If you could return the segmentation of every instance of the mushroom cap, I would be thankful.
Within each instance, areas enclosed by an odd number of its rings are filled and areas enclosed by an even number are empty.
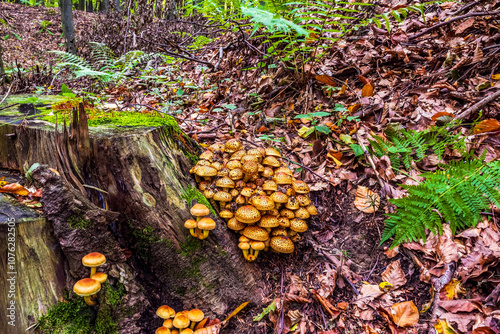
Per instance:
[[[261,216],[261,215],[258,209],[251,205],[247,205],[239,208],[236,212],[235,216],[237,220],[243,223],[250,224],[255,223],[260,220]]]
[[[190,334],[194,333],[192,329],[188,328],[186,328],[182,330],[179,334]]]
[[[264,249],[265,247],[265,246],[264,242],[260,241],[252,241],[250,242],[250,246],[253,250],[257,250],[260,251]]]
[[[195,322],[199,322],[204,319],[204,314],[201,310],[197,309],[193,309],[188,312],[188,317],[190,321]]]
[[[235,187],[240,189],[246,187],[246,182],[242,180],[238,180],[236,183]]]
[[[224,177],[219,179],[216,181],[216,186],[222,188],[234,188],[235,186],[235,182],[228,177]]]
[[[212,159],[214,155],[213,151],[207,150],[203,152],[199,157],[200,160],[207,160],[212,161]]]
[[[274,208],[276,209],[274,209],[267,211],[267,214],[278,217],[279,216],[279,212],[278,209]]]
[[[170,329],[164,326],[162,326],[157,329],[156,328],[155,334],[171,334],[171,333]]]
[[[268,156],[272,156],[276,157],[281,158],[281,155],[279,151],[271,147],[269,147],[265,149],[265,155]]]
[[[272,200],[276,203],[287,203],[288,201],[288,196],[282,192],[276,191],[270,195],[271,200]]]
[[[271,235],[272,237],[282,235],[287,236],[287,233],[286,228],[278,228],[274,229],[271,233]]]
[[[311,204],[307,206],[306,209],[309,213],[311,215],[317,215],[318,213],[317,208],[312,204]]]
[[[293,210],[297,210],[299,208],[299,204],[297,200],[293,197],[290,197],[285,206],[288,209]]]
[[[228,140],[225,144],[225,152],[229,153],[233,153],[241,149],[242,147],[242,143],[235,139],[230,139],[232,140]]]
[[[229,175],[230,170],[226,167],[223,167],[218,170],[217,175],[219,177],[224,177]]]
[[[244,164],[249,161],[252,161],[258,164],[259,162],[259,157],[255,155],[249,154],[248,153],[241,158],[241,163]]]
[[[246,155],[247,154],[245,150],[243,149],[237,151],[231,155],[230,160],[240,160],[241,162],[242,157]]]
[[[220,211],[219,215],[220,217],[225,219],[229,219],[233,217],[233,213],[230,211],[226,209],[225,209],[221,211]]]
[[[295,218],[290,221],[290,229],[299,233],[307,231],[308,227],[305,221],[299,218]]]
[[[241,168],[242,165],[240,161],[238,160],[230,160],[226,165],[226,167],[230,170],[232,170],[236,168]]]
[[[255,190],[257,187],[255,183],[249,182],[246,184],[246,187],[251,188],[249,189]]]
[[[280,226],[285,228],[290,226],[290,220],[286,217],[279,217],[278,220]]]
[[[191,215],[198,217],[205,216],[209,215],[210,213],[209,208],[202,204],[195,204],[190,210]]]
[[[199,160],[196,165],[196,167],[206,166],[210,166],[211,164],[211,162],[207,160]]]
[[[279,226],[279,224],[278,220],[275,216],[269,215],[264,215],[261,219],[257,226],[259,226],[263,228],[273,228]]]
[[[270,180],[266,180],[262,186],[263,190],[268,191],[276,191],[277,189],[277,185],[274,181]]]
[[[279,167],[280,165],[279,161],[273,156],[267,156],[263,159],[262,164],[263,165],[265,165],[273,167]]]
[[[185,328],[189,326],[190,322],[189,318],[185,315],[181,313],[176,315],[173,321],[173,324],[175,328],[181,329]]]
[[[286,192],[286,195],[290,197],[293,196],[297,195],[296,194],[295,190],[291,187],[289,187]]]
[[[294,245],[292,241],[288,237],[281,235],[280,236],[276,236],[271,238],[270,247],[277,252],[282,253],[287,253],[285,254],[292,253],[294,250]]]
[[[241,243],[246,243],[244,242],[249,243],[251,240],[250,239],[243,235],[241,235],[239,239],[240,244]]]
[[[242,167],[242,170],[244,174],[253,175],[258,173],[258,163],[252,161],[248,161],[244,163]]]
[[[263,156],[261,150],[260,150],[257,148],[253,148],[247,151],[247,155],[254,155],[258,157],[258,158],[262,158]]]
[[[292,177],[289,175],[283,172],[275,172],[273,178],[274,181],[279,185],[291,184],[292,182]]]
[[[215,143],[206,148],[215,153],[224,153],[225,149],[225,145],[221,143]]]
[[[252,240],[260,241],[264,241],[268,239],[270,237],[269,236],[268,232],[264,229],[258,226],[252,225],[254,226],[247,226],[243,231],[243,235]]]
[[[280,211],[280,215],[289,219],[291,219],[295,218],[295,213],[291,210],[287,209],[283,209]]]
[[[208,217],[205,217],[198,221],[198,228],[202,230],[211,230],[215,229],[216,225],[215,221]]]
[[[236,205],[237,204],[240,204],[241,205],[245,203],[246,201],[245,197],[241,195],[238,195],[235,200]]]
[[[105,273],[101,272],[97,272],[93,274],[90,278],[95,280],[102,284],[107,280],[108,275]]]
[[[263,195],[254,198],[252,204],[259,210],[265,211],[269,210],[274,209],[275,206],[274,203],[268,196]]]
[[[191,219],[190,219],[185,222],[184,227],[188,229],[192,229],[197,228],[197,222],[195,220]]]
[[[234,217],[230,219],[229,219],[227,223],[227,227],[235,231],[239,231],[244,229],[247,225],[246,224],[239,221]]]
[[[230,192],[231,196],[234,197],[238,196],[239,195],[239,191],[236,189],[232,189]]]
[[[243,250],[247,250],[250,249],[250,244],[247,242],[241,242],[238,244],[238,248]]]
[[[249,187],[244,187],[241,191],[240,193],[242,196],[249,197],[253,194],[253,189]]]
[[[213,162],[212,163],[210,166],[218,170],[218,171],[224,167],[224,166],[221,162],[217,161]]]
[[[293,176],[293,174],[291,170],[287,167],[286,166],[282,166],[278,168],[273,172],[278,173],[282,172],[288,175]]]
[[[93,295],[97,293],[101,290],[101,283],[94,279],[90,278],[85,278],[75,283],[73,290],[77,295],[82,296],[88,296]]]
[[[311,201],[307,195],[303,194],[300,194],[296,196],[297,201],[298,201],[300,206],[308,206],[311,202]]]
[[[200,182],[198,186],[199,190],[202,191],[206,190],[211,184],[211,182],[206,180],[205,180],[201,182]]]
[[[242,170],[240,168],[237,168],[230,170],[229,174],[229,178],[231,178],[233,180],[238,180],[242,178],[243,178],[244,175]]]
[[[269,178],[273,176],[274,174],[274,172],[271,167],[265,167],[263,171],[262,172],[262,176],[265,178]]]
[[[175,310],[170,307],[171,306],[165,305],[163,305],[159,307],[156,312],[156,315],[163,319],[166,319],[171,318],[175,316]]]
[[[82,264],[87,267],[97,267],[102,265],[106,263],[106,257],[102,254],[97,252],[93,252],[88,254],[82,258]]]
[[[205,177],[216,176],[217,174],[217,169],[213,167],[209,166],[200,166],[196,169],[196,173],[198,176]]]
[[[163,326],[168,328],[171,329],[173,328],[173,320],[170,318],[166,319],[165,320],[163,323]]]
[[[228,202],[229,202],[232,200],[232,196],[227,192],[223,191],[220,191],[216,193],[213,198],[215,201]]]
[[[214,197],[215,193],[214,191],[210,189],[206,189],[203,193],[204,196],[208,199],[210,199]]]
[[[295,216],[296,218],[305,219],[309,218],[310,216],[309,212],[303,207],[300,207],[299,209],[295,211]]]
[[[309,186],[303,181],[299,180],[295,180],[294,182],[293,180],[292,186],[296,193],[301,194],[305,194],[310,192]]]

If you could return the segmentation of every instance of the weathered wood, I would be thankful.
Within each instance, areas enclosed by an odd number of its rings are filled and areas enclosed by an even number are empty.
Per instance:
[[[130,285],[142,288],[150,306],[136,309],[134,315],[121,319],[127,326],[127,333],[148,332],[160,324],[153,316],[155,308],[162,304],[168,304],[179,310],[197,306],[209,315],[221,317],[242,302],[250,300],[259,304],[265,292],[259,268],[244,261],[237,246],[237,237],[219,219],[217,227],[203,243],[188,236],[190,232],[182,226],[184,221],[190,218],[189,208],[181,196],[182,190],[195,185],[189,173],[191,162],[184,154],[191,144],[187,138],[168,127],[124,129],[116,128],[90,128],[89,143],[91,152],[88,173],[83,173],[82,179],[74,173],[79,182],[91,187],[85,187],[85,196],[73,185],[69,172],[78,157],[66,152],[70,146],[57,147],[63,134],[60,127],[57,136],[48,123],[29,121],[26,126],[16,122],[0,127],[0,167],[16,168],[24,172],[34,163],[44,164],[59,170],[62,175],[49,174],[48,169],[37,169],[33,176],[43,188],[42,204],[68,263],[68,287],[87,272],[80,262],[82,255],[97,250],[109,258],[108,269],[126,266],[131,270]],[[76,218],[90,223],[83,229],[70,224]],[[142,296],[131,294],[140,301]],[[135,332],[132,328],[142,328]]]
[[[65,287],[64,258],[58,243],[53,234],[50,224],[36,212],[12,199],[7,195],[0,194],[0,299],[3,311],[0,315],[0,327],[5,334],[13,334],[22,333],[28,327],[60,298]]]

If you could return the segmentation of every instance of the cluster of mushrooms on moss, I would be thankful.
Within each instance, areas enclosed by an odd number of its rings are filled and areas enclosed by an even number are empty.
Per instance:
[[[76,294],[84,298],[87,305],[92,306],[96,306],[96,301],[97,293],[101,290],[101,286],[107,279],[107,274],[101,272],[97,272],[97,267],[106,264],[106,257],[102,254],[95,252],[92,253],[88,254],[82,258],[82,264],[87,267],[91,267],[90,277],[82,279],[75,283],[73,290]]]
[[[280,253],[293,253],[295,242],[301,239],[299,233],[305,232],[308,227],[306,221],[310,216],[317,214],[317,209],[312,203],[308,196],[309,188],[305,182],[296,179],[291,171],[282,160],[281,154],[275,149],[271,147],[264,148],[260,147],[245,149],[240,141],[232,139],[224,143],[216,143],[209,146],[200,156],[200,160],[189,172],[195,176],[199,189],[208,200],[215,206],[215,202],[219,202],[220,217],[227,220],[227,227],[241,234],[239,241],[239,247],[247,261],[255,261],[260,251],[272,251]],[[195,225],[186,224],[193,236],[200,235],[190,227]]]
[[[163,325],[156,330],[155,334],[190,334],[194,333],[199,334],[210,334],[209,329],[212,324],[202,311],[198,309],[186,310],[176,313],[174,309],[167,305],[162,305],[157,310],[155,314],[164,320]]]

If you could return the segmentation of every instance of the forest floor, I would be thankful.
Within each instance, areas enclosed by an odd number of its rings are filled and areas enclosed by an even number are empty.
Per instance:
[[[159,109],[177,117],[182,130],[202,146],[236,137],[249,145],[266,143],[278,147],[298,177],[309,183],[319,215],[310,219],[308,231],[288,258],[264,252],[257,262],[271,291],[265,304],[277,303],[277,308],[257,322],[252,319],[262,311],[248,308],[232,320],[226,331],[230,333],[271,333],[275,330],[286,334],[292,327],[299,333],[425,333],[435,328],[438,333],[500,333],[500,312],[497,305],[500,292],[500,228],[497,210],[484,215],[484,220],[474,227],[453,236],[448,228],[441,236],[429,236],[426,242],[410,242],[389,250],[390,242],[380,245],[386,216],[394,208],[387,200],[404,196],[407,191],[403,187],[423,182],[422,173],[440,170],[440,164],[463,159],[463,153],[450,142],[439,155],[432,151],[420,158],[415,147],[407,165],[399,155],[380,155],[370,148],[376,135],[388,137],[387,130],[399,124],[407,130],[432,131],[436,125],[447,126],[446,134],[462,140],[467,149],[485,153],[486,162],[498,160],[500,153],[500,98],[487,100],[500,91],[500,6],[490,1],[476,1],[473,7],[450,2],[430,7],[425,14],[426,21],[413,12],[391,34],[373,25],[340,39],[319,62],[297,67],[281,62],[257,69],[261,55],[266,49],[243,32],[207,32],[213,40],[197,50],[197,61],[181,61],[172,66],[161,64],[153,72],[159,82],[152,82],[138,73],[119,85],[108,84],[100,90],[105,102],[125,109],[152,112]],[[8,18],[8,24],[0,26],[1,37],[7,63],[30,67],[45,59],[46,51],[62,49],[58,9],[23,7],[21,11],[17,5],[0,3],[0,14]],[[24,92],[45,85],[45,93],[58,93],[63,80],[47,76],[44,80],[24,85]],[[75,11],[76,34],[85,38],[80,32],[99,21],[96,15]],[[355,206],[356,197],[380,196],[380,208],[373,213]],[[88,91],[91,84],[88,79],[66,79],[65,83],[75,91]],[[164,52],[166,48],[152,36],[148,51]],[[53,22],[47,27],[53,34],[40,30],[41,21]],[[173,34],[170,41],[179,42]]]

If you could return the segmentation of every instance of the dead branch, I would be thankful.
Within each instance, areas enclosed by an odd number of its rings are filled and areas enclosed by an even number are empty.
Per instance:
[[[463,119],[467,118],[470,114],[474,113],[491,102],[495,100],[500,97],[500,90],[484,98],[467,109],[460,113],[455,117],[458,119]]]

